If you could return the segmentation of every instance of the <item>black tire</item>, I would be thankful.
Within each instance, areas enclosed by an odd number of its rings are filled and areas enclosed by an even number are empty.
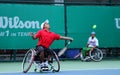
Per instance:
[[[97,48],[93,49],[95,50],[90,50],[89,52],[90,58],[94,61],[101,61],[103,57],[103,54],[101,50]]]
[[[31,49],[26,52],[28,53],[26,53],[22,63],[22,69],[24,73],[27,73],[31,67],[33,63],[35,54],[34,53],[34,49]]]
[[[51,62],[53,66],[53,72],[59,72],[60,70],[60,64],[59,59],[57,55],[54,51],[51,51],[52,55],[51,58],[52,62]]]

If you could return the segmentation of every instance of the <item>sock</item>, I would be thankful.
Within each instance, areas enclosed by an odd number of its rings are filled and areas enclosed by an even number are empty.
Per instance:
[[[48,61],[45,62],[46,66],[48,65]]]

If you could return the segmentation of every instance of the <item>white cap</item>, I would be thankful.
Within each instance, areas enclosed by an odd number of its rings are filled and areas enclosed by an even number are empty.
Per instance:
[[[49,23],[49,20],[48,19],[44,21],[41,25],[41,29],[43,29],[45,23]]]
[[[91,34],[95,34],[95,32],[91,32]]]

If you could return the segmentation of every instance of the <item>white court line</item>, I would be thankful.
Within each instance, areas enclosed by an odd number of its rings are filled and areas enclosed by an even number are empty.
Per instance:
[[[3,74],[6,73],[6,74],[11,73],[21,73],[25,74],[22,72],[0,72],[0,74],[3,73]]]
[[[69,71],[90,71],[97,70],[95,71],[102,70],[120,70],[120,68],[103,68],[99,69],[80,69],[68,70],[60,70],[60,72]],[[25,74],[27,73],[19,72],[0,72],[0,73],[4,73],[2,74],[7,73],[18,73]],[[34,72],[34,71],[33,70],[33,72]]]
[[[88,71],[95,70],[120,70],[120,68],[101,68],[99,69],[80,69],[68,70],[60,70],[63,71],[87,71],[90,70]]]

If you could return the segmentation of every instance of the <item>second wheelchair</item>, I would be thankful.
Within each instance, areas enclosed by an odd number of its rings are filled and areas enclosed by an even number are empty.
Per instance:
[[[92,50],[88,50],[90,51],[86,52],[86,56],[83,55],[82,50],[77,56],[76,54],[75,58],[80,57],[81,60],[84,61],[91,61],[89,60],[97,61],[101,61],[103,58],[103,54],[102,50],[99,49],[99,48],[95,48]]]

